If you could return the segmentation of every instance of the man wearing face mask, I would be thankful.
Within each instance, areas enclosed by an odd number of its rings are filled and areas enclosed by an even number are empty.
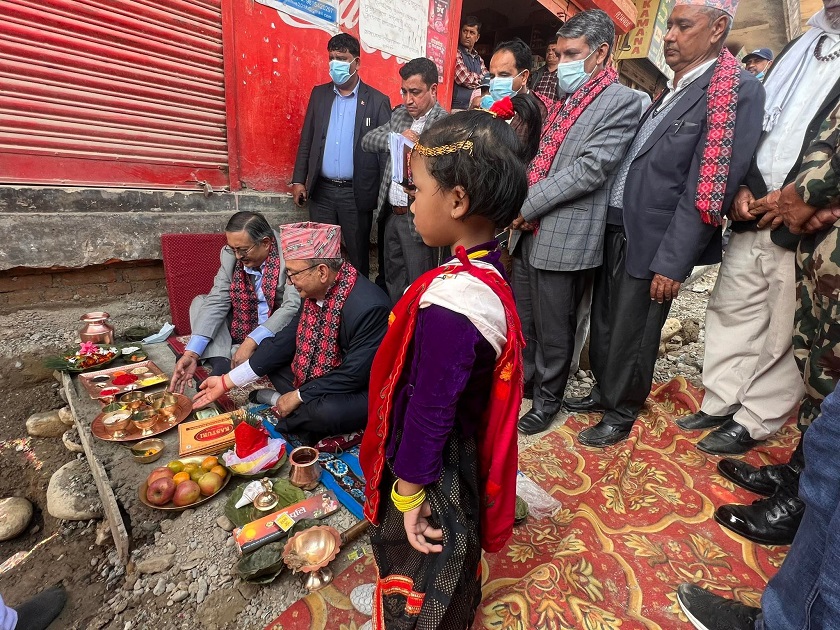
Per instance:
[[[438,71],[436,64],[427,58],[417,58],[408,62],[399,70],[402,81],[401,92],[403,103],[392,112],[390,121],[365,135],[362,141],[362,148],[366,151],[377,152],[388,156],[379,196],[379,221],[385,225],[382,231],[380,263],[389,295],[395,304],[409,285],[421,275],[438,264],[437,249],[426,246],[415,229],[412,215],[409,211],[410,201],[402,186],[391,180],[390,132],[401,134],[413,142],[417,142],[424,129],[449,114],[437,103]]]
[[[767,72],[772,65],[773,61],[773,54],[771,50],[767,48],[760,48],[743,57],[742,61],[745,65],[745,69],[752,74],[759,80],[763,80]]]
[[[666,90],[647,111],[611,185],[605,242],[605,263],[596,276],[594,288],[590,357],[597,384],[587,398],[566,400],[566,407],[575,411],[604,411],[602,421],[578,434],[580,444],[602,448],[627,438],[650,391],[661,331],[673,299],[695,265],[712,264],[721,261],[721,223],[743,179],[760,136],[765,91],[752,75],[746,72],[723,45],[735,14],[736,0],[678,0],[668,20],[668,30],[664,38],[665,60],[675,73]]]
[[[487,109],[495,102],[507,97],[512,97],[518,94],[531,94],[528,85],[532,60],[531,49],[522,39],[516,38],[500,43],[495,49],[490,61],[489,72],[489,93],[481,99],[477,106]],[[541,115],[544,121],[546,113],[546,107],[543,101],[534,97],[535,103],[540,110]]]
[[[518,429],[526,435],[545,431],[559,411],[573,358],[577,307],[583,295],[587,279],[601,263],[603,250],[603,229],[607,206],[609,176],[617,167],[634,134],[642,110],[637,94],[617,81],[617,73],[608,63],[615,32],[612,20],[601,10],[588,10],[574,16],[560,29],[555,47],[560,61],[557,71],[562,100],[549,104],[538,153],[528,168],[529,193],[518,218],[514,221],[510,245],[513,260],[513,283],[526,340],[525,365],[526,387],[533,387],[533,408],[519,420]]]
[[[370,234],[384,163],[378,155],[364,152],[361,148],[362,136],[390,120],[390,102],[387,96],[361,81],[358,74],[360,63],[360,45],[357,39],[345,32],[330,38],[327,46],[331,82],[313,87],[301,134],[292,180],[292,197],[299,207],[309,200],[309,214],[313,222],[341,225],[344,245],[351,263],[362,275],[369,275]]]

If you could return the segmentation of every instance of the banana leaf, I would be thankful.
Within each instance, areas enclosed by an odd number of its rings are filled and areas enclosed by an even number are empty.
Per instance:
[[[228,498],[224,511],[228,519],[238,527],[242,527],[246,524],[267,515],[267,512],[258,511],[252,503],[240,508],[234,507],[241,498],[245,488],[251,480],[236,487]],[[279,495],[279,501],[276,507],[271,511],[277,511],[305,499],[305,495],[302,490],[294,486],[286,479],[272,479],[273,491]]]
[[[278,577],[285,567],[282,556],[285,540],[267,544],[251,553],[244,556],[237,562],[236,569],[237,574],[244,580],[264,584],[269,583]]]

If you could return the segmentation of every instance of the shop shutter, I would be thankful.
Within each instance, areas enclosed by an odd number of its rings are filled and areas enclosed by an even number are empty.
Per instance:
[[[191,189],[205,182],[217,188],[228,184],[221,0],[0,0],[0,183]]]

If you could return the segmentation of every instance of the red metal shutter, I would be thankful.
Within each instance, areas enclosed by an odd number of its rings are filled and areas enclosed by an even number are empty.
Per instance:
[[[196,188],[195,181],[205,181],[215,187],[228,185],[228,167],[222,39],[221,0],[0,0],[0,183],[169,188]]]

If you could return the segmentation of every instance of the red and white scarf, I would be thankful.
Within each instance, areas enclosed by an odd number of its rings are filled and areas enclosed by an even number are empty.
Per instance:
[[[234,343],[241,343],[259,325],[258,312],[258,301],[254,287],[247,277],[247,273],[241,260],[237,260],[234,268],[230,291],[232,311],[231,336]],[[261,286],[269,311],[269,315],[275,310],[275,297],[279,281],[282,262],[274,238],[270,244],[268,256],[262,267],[262,279]]]
[[[721,225],[723,217],[722,207],[725,195],[734,140],[739,86],[740,86],[740,64],[727,48],[723,47],[718,58],[707,92],[707,137],[700,166],[695,204],[704,223],[716,226]]]
[[[340,365],[342,361],[341,349],[339,345],[339,333],[343,306],[358,277],[358,271],[345,261],[340,268],[334,283],[327,292],[322,306],[318,306],[316,300],[309,298],[305,300],[298,326],[296,350],[291,366],[295,388],[309,381],[325,375]]]
[[[588,81],[579,89],[561,101],[553,102],[542,99],[548,108],[548,115],[544,124],[539,149],[537,155],[529,165],[527,173],[529,187],[546,178],[561,145],[569,131],[580,116],[593,101],[600,94],[610,85],[618,81],[618,75],[614,68],[608,66],[593,80]]]

